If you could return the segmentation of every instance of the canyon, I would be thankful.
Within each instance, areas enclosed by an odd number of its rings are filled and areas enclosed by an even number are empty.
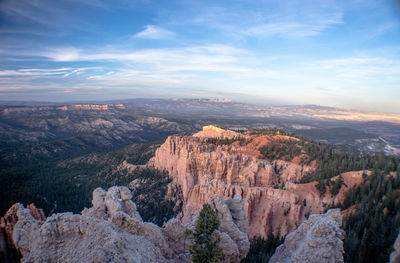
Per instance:
[[[46,218],[43,212],[32,204],[25,208],[22,204],[14,204],[1,220],[0,248],[3,252],[13,246],[23,255],[22,262],[36,262],[41,258],[62,262],[83,260],[105,262],[112,259],[116,262],[189,262],[190,256],[188,249],[190,242],[183,234],[186,229],[192,229],[202,205],[208,203],[216,211],[221,224],[218,231],[221,238],[220,244],[226,257],[225,262],[239,262],[246,257],[250,247],[250,239],[261,237],[267,240],[272,236],[285,238],[285,243],[278,248],[271,262],[307,262],[319,255],[324,259],[320,262],[343,262],[343,244],[344,232],[340,229],[342,215],[345,221],[350,216],[359,214],[361,210],[356,203],[340,206],[357,186],[362,185],[361,193],[369,191],[366,187],[370,178],[385,178],[396,187],[397,173],[391,169],[387,176],[380,177],[367,170],[353,171],[347,167],[335,176],[331,175],[325,181],[328,185],[323,192],[312,174],[319,170],[319,160],[307,147],[315,147],[315,143],[280,131],[258,130],[247,132],[237,132],[209,124],[199,132],[186,136],[170,136],[161,144],[150,146],[137,146],[109,155],[92,154],[62,162],[61,168],[101,161],[116,164],[110,171],[110,166],[105,166],[98,175],[104,180],[128,176],[122,185],[128,185],[130,190],[126,187],[111,187],[108,191],[98,188],[93,191],[92,208],[82,210],[81,215],[69,213],[52,213]],[[165,199],[182,206],[171,217],[154,220],[153,215],[145,214],[143,203],[150,202],[151,196],[153,203],[147,208],[158,210],[162,215],[161,201]],[[386,196],[377,198],[378,213],[390,214],[392,209]],[[379,160],[388,165],[390,159],[376,159],[374,165],[379,170]],[[166,185],[165,192],[154,189],[162,182]],[[398,243],[391,258],[397,258]],[[343,209],[327,210],[337,205]],[[149,158],[154,154],[150,160],[135,155],[145,155]],[[336,182],[340,182],[340,187],[334,190]],[[322,246],[317,248],[315,238]],[[75,255],[70,251],[79,248]],[[162,179],[163,173],[168,180]],[[359,161],[351,159],[355,164]]]

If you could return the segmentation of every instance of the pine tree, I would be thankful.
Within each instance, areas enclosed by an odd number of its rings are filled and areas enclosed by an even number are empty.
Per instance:
[[[316,183],[316,187],[320,194],[320,196],[324,196],[326,192],[326,185],[324,180],[319,180],[317,184]]]
[[[335,181],[333,185],[330,190],[331,194],[334,196],[336,196],[339,192],[341,188],[344,181],[344,180],[341,174],[340,174],[338,178]]]
[[[219,226],[219,221],[215,212],[209,204],[204,204],[202,209],[197,220],[195,228],[193,231],[188,231],[188,233],[193,239],[194,243],[190,247],[190,252],[192,256],[192,262],[197,263],[218,263],[223,261],[224,257],[222,250],[218,245],[220,239],[219,235],[215,231]]]

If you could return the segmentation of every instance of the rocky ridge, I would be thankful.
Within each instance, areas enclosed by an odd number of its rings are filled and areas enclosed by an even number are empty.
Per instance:
[[[328,206],[334,202],[340,202],[344,196],[343,192],[362,181],[362,176],[360,172],[342,174],[347,186],[343,188],[335,199],[328,194],[322,197],[315,187],[315,182],[307,184],[295,184],[302,176],[313,169],[313,167],[294,162],[261,159],[258,148],[273,140],[295,140],[296,138],[278,135],[274,136],[254,136],[224,130],[217,127],[206,126],[203,130],[191,136],[170,136],[156,151],[155,156],[147,165],[163,170],[167,170],[175,183],[181,186],[184,200],[183,211],[183,222],[192,222],[194,213],[214,195],[221,195],[225,197],[232,197],[237,194],[242,196],[249,223],[248,233],[250,237],[257,236],[266,237],[270,231],[283,236],[297,227],[311,214],[324,212]],[[245,143],[236,141],[228,145],[220,145],[208,143],[208,138],[240,138],[245,138]]]
[[[269,261],[269,263],[329,263],[334,262],[336,263],[343,262],[343,256],[344,252],[343,245],[343,241],[345,233],[340,227],[342,223],[342,218],[339,209],[334,209],[320,215],[313,214],[294,231],[287,235],[283,244],[279,246],[274,254]]]
[[[179,219],[171,219],[161,228],[152,223],[143,222],[136,208],[135,204],[131,201],[132,195],[128,187],[111,187],[108,191],[98,188],[93,193],[92,208],[82,210],[82,215],[67,213],[54,214],[45,220],[39,220],[33,216],[29,208],[25,208],[20,204],[14,204],[13,209],[16,213],[16,218],[12,233],[13,242],[24,258],[20,262],[123,262],[190,262],[189,246],[191,241],[186,238],[185,229],[193,227],[194,222],[184,225]],[[245,257],[249,249],[249,241],[245,232],[247,227],[247,220],[243,205],[243,201],[240,196],[224,199],[217,196],[210,201],[210,205],[216,210],[220,222],[219,233],[221,238],[220,245],[225,255],[225,262],[238,262]]]

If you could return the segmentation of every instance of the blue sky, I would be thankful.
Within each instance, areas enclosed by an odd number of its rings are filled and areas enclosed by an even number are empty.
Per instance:
[[[201,1],[185,0],[179,1],[123,0],[119,1],[103,0],[0,0],[0,100],[45,100],[49,101],[98,100],[145,97],[168,98],[230,98],[238,101],[277,105],[290,104],[314,104],[375,111],[400,112],[400,6],[394,1],[379,1],[359,0],[335,1],[331,0],[265,1]]]

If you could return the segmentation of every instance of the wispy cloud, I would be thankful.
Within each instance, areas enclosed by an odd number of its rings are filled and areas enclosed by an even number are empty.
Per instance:
[[[6,70],[1,70],[0,73],[0,78],[8,78],[12,77],[14,78],[35,77],[39,78],[46,77],[57,76],[63,78],[67,77],[73,74],[79,74],[84,71],[91,69],[96,69],[92,67],[93,68],[70,68],[38,69],[31,68],[31,69]]]
[[[68,73],[66,72],[70,72],[73,70],[70,68],[60,68],[58,69],[29,69],[9,70],[4,70],[0,71],[0,77],[17,77],[15,76],[22,77],[40,76],[39,77],[45,76],[58,75],[62,76],[63,75]]]
[[[133,35],[134,38],[155,39],[169,39],[174,37],[175,35],[175,33],[171,31],[165,29],[158,26],[152,25],[146,25],[144,30],[137,33],[138,34]]]
[[[37,1],[21,0],[19,1],[5,0],[0,3],[0,13],[2,13],[11,19],[17,22],[26,24],[26,22],[35,23],[44,26],[57,26],[57,22],[56,24],[55,21],[59,21],[67,16],[68,12],[61,7],[57,5],[52,1],[47,0],[41,1]]]
[[[333,76],[353,82],[371,79],[378,80],[384,82],[388,80],[392,77],[397,80],[400,75],[400,61],[385,57],[367,56],[355,56],[352,57],[324,60],[314,62],[309,65],[312,68],[319,71],[327,71]]]
[[[244,35],[256,37],[279,36],[294,37],[308,37],[320,34],[325,30],[330,27],[334,25],[344,23],[339,14],[336,19],[317,19],[312,21],[304,22],[297,21],[289,22],[280,22],[264,23],[252,26],[242,31],[243,36]]]
[[[103,52],[99,50],[95,52],[87,50],[81,50],[74,48],[66,48],[54,49],[54,51],[39,53],[37,55],[49,58],[54,61],[94,61],[98,60],[119,61],[126,61],[140,63],[141,65],[152,64],[161,68],[168,68],[172,70],[206,70],[218,70],[221,65],[227,65],[237,62],[239,56],[245,54],[245,50],[240,49],[225,45],[206,45],[204,46],[193,46],[178,48],[164,48],[152,49],[132,50],[134,51],[113,49],[114,52]]]
[[[241,79],[252,78],[253,80],[270,79],[275,79],[279,77],[276,72],[269,67],[265,65],[265,61],[255,56],[252,52],[227,45],[205,45],[201,46],[190,46],[179,48],[160,48],[133,50],[108,48],[114,52],[102,52],[106,48],[101,48],[97,50],[86,49],[80,49],[68,47],[54,48],[48,52],[40,52],[35,55],[48,59],[57,63],[66,62],[72,62],[76,63],[81,62],[92,63],[101,61],[103,64],[112,63],[112,67],[105,66],[104,71],[96,71],[76,72],[77,69],[71,69],[67,72],[62,72],[64,77],[74,74],[82,73],[82,77],[86,82],[97,83],[104,85],[147,85],[176,86],[204,81],[205,75],[210,74],[214,75],[209,80],[216,78],[223,78],[228,76],[232,79]],[[22,74],[19,71],[14,74]]]
[[[97,9],[102,6],[106,9],[105,1],[101,0],[76,1],[70,0],[60,0],[56,1],[48,0],[33,1],[29,0],[2,0],[0,3],[0,15],[5,18],[7,26],[1,28],[0,33],[3,35],[9,35],[13,36],[17,34],[21,36],[28,35],[24,37],[39,36],[56,39],[74,32],[88,32],[93,33],[95,30],[93,24],[89,22],[86,18],[82,16],[82,4],[87,4],[86,9]],[[29,39],[30,43],[39,40],[37,39]]]
[[[272,1],[271,5],[255,4],[249,4],[256,6],[259,11],[245,9],[211,8],[204,10],[188,20],[192,23],[214,28],[227,35],[238,38],[254,37],[259,38],[274,37],[278,36],[283,37],[299,38],[315,36],[336,25],[344,23],[343,16],[343,12],[332,3],[331,5],[322,3],[317,1],[304,1],[301,5],[295,2],[279,1]],[[277,6],[281,8],[276,9]]]
[[[41,53],[37,53],[33,55],[40,56],[41,56],[49,58],[54,61],[65,61],[63,62],[72,61],[77,61],[82,60],[82,55],[79,53],[81,52],[78,48],[72,47],[60,47],[56,48],[53,48],[48,51]]]
[[[179,48],[169,48],[145,49],[132,51],[122,50],[116,50],[112,53],[98,51],[97,52],[73,49],[66,49],[62,48],[48,53],[41,53],[40,55],[55,61],[111,61],[123,63],[122,70],[137,75],[152,74],[150,75],[164,74],[204,72],[209,72],[229,74],[237,76],[240,75],[252,76],[256,78],[271,78],[275,77],[275,73],[271,70],[260,65],[262,61],[249,51],[226,45],[206,45],[202,46],[191,46]]]

